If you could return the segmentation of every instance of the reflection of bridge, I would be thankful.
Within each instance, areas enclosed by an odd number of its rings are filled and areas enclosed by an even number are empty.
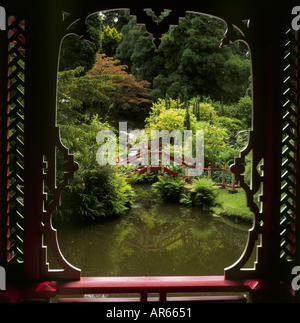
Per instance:
[[[162,252],[172,245],[178,241],[185,239],[189,243],[191,239],[196,239],[198,246],[200,242],[201,237],[191,234],[190,229],[190,224],[195,221],[183,220],[184,223],[182,225],[174,224],[167,227],[161,226],[157,228],[153,231],[147,228],[145,229],[141,229],[136,226],[134,228],[137,233],[134,238],[125,238],[124,242],[138,249],[140,249],[141,253],[145,253],[146,259],[149,252],[159,252],[160,257],[162,257]],[[221,222],[217,222],[213,224],[216,226],[218,225],[230,227],[230,237],[225,237],[222,231],[221,236],[215,237],[208,237],[212,232],[207,233],[207,237],[205,237],[205,241],[211,241],[215,240],[220,241],[231,244],[235,243],[233,233],[234,228],[226,223]]]

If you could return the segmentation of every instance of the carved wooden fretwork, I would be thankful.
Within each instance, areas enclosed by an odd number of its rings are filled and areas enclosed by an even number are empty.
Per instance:
[[[283,102],[282,147],[281,185],[280,235],[281,239],[280,244],[280,257],[283,262],[290,262],[295,260],[295,233],[296,211],[296,184],[297,162],[297,100],[299,83],[299,72],[298,68],[299,60],[299,46],[298,33],[288,27],[286,35],[286,42],[284,62],[284,85]]]
[[[8,120],[7,124],[8,152],[8,179],[8,195],[7,193],[9,222],[8,227],[8,239],[10,243],[8,250],[9,256],[9,264],[15,266],[19,266],[23,261],[24,214],[24,128],[25,106],[25,21],[16,17],[9,17],[9,25],[8,36],[9,40],[8,57],[8,101],[7,116]]]
[[[236,180],[240,182],[240,186],[244,189],[246,197],[246,205],[253,214],[254,216],[254,223],[252,229],[249,230],[247,243],[244,252],[238,261],[231,266],[225,269],[226,278],[239,277],[245,276],[249,277],[259,272],[259,265],[261,264],[262,256],[261,249],[262,245],[261,244],[264,232],[264,204],[265,188],[263,184],[264,182],[264,159],[262,158],[259,164],[253,164],[253,154],[255,153],[255,149],[252,139],[254,135],[253,131],[249,131],[249,139],[247,147],[242,151],[240,153],[240,157],[235,158],[234,163],[231,167],[231,170],[235,175]],[[251,169],[252,173],[250,186],[244,181],[245,163],[245,159],[248,154],[252,154],[252,162]],[[256,260],[254,264],[254,268],[243,268],[251,256],[257,241],[261,243],[257,248]],[[261,206],[260,209],[254,201],[254,196],[259,190],[261,188],[259,199]]]
[[[231,21],[226,22],[228,27],[223,39],[222,38],[221,47],[226,46],[235,41],[243,41],[247,43],[247,37],[250,26],[250,20],[245,20],[241,22],[229,22]]]
[[[180,18],[185,18],[185,11],[178,9],[172,9],[168,10],[167,8],[156,6],[155,9],[136,6],[130,9],[130,16],[136,16],[138,25],[145,25],[147,32],[153,36],[156,48],[158,48],[161,42],[161,38],[164,34],[168,32],[170,26],[177,26]],[[62,15],[67,34],[70,32],[69,29],[72,24],[76,21],[80,20],[78,24],[76,24],[76,29],[72,29],[72,34],[76,35],[79,37],[90,41],[90,35],[87,31],[85,24],[85,17],[74,17],[71,13],[63,12]],[[168,11],[168,13],[164,18],[161,14],[165,11]],[[150,10],[151,14],[148,14]]]
[[[41,212],[41,219],[40,224],[42,237],[41,258],[41,276],[45,279],[80,279],[80,269],[74,267],[65,259],[60,250],[57,236],[57,232],[52,225],[52,213],[60,206],[61,200],[61,195],[63,190],[68,184],[69,179],[74,178],[74,172],[78,170],[78,165],[74,160],[74,155],[70,154],[68,149],[62,144],[60,136],[59,127],[56,126],[56,105],[54,105],[54,110],[48,112],[48,119],[44,129],[47,134],[47,138],[51,138],[51,140],[45,140],[46,144],[42,148],[41,165],[42,163],[43,197],[43,209]],[[61,27],[59,37],[57,37],[57,43],[58,47],[64,37],[69,34],[73,34],[90,42],[90,35],[85,24],[85,17],[80,17],[67,12],[62,12],[61,19]],[[57,172],[57,158],[58,154],[63,155],[64,165],[64,173],[62,182],[58,183]],[[53,256],[56,262],[60,268],[53,269],[51,264],[48,263],[47,256],[47,248],[50,248]],[[75,21],[79,22],[73,27]],[[57,48],[57,53],[59,53],[59,48]]]
[[[239,260],[231,266],[225,269],[225,277],[227,278],[246,277],[257,276],[261,270],[260,266],[262,263],[262,244],[264,232],[265,210],[265,188],[264,184],[265,180],[265,153],[257,146],[255,138],[259,135],[255,131],[253,128],[249,133],[248,145],[240,152],[240,156],[235,158],[231,170],[235,175],[236,180],[240,182],[240,186],[244,189],[246,197],[246,205],[253,214],[254,218],[253,227],[249,230],[247,243],[244,251]],[[226,21],[228,28],[221,43],[220,47],[226,46],[235,41],[243,41],[248,45],[251,53],[251,45],[248,40],[248,36],[251,32],[250,25],[250,20],[246,20],[242,21]],[[251,154],[251,180],[250,185],[246,184],[244,178],[246,155]],[[255,246],[258,242],[256,253],[256,260],[253,268],[244,268],[244,267],[253,253]],[[260,209],[256,203],[255,204],[254,195],[260,192],[258,196],[258,202],[260,202]]]
[[[51,216],[60,204],[60,199],[62,191],[68,184],[69,179],[73,178],[75,172],[78,168],[78,164],[74,161],[74,157],[61,142],[59,132],[59,128],[55,127],[53,132],[54,136],[52,141],[53,145],[43,156],[43,170],[44,190],[43,194],[44,200],[48,202],[42,213],[41,224],[41,232],[50,244],[51,250],[57,262],[62,269],[51,270],[47,261],[47,247],[43,245],[41,252],[41,264],[42,262],[41,275],[45,278],[57,278],[80,279],[80,270],[68,263],[61,253],[57,239],[57,231],[52,227]],[[57,179],[57,159],[56,161],[57,153],[58,149],[63,155],[65,163],[64,166],[64,177],[62,182],[58,184],[56,183]],[[53,195],[51,201],[48,200],[48,195],[45,191],[45,187],[47,187],[49,192]]]

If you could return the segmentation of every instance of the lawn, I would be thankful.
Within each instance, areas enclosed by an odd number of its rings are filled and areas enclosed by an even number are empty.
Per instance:
[[[218,188],[218,194],[215,200],[215,206],[211,208],[213,212],[218,215],[245,222],[253,223],[253,214],[246,205],[246,198],[245,193],[243,189],[237,189],[238,192],[234,194],[229,194],[228,189],[224,189]]]

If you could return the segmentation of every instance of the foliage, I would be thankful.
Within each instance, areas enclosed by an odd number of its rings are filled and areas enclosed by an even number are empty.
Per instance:
[[[159,197],[161,199],[165,202],[167,202],[178,203],[180,195],[181,190],[184,183],[184,179],[180,176],[174,177],[169,175],[165,175],[158,178],[158,182],[157,182],[151,185],[154,191]]]
[[[148,88],[150,84],[146,81],[137,82],[134,76],[127,73],[126,70],[126,66],[122,65],[117,65],[119,61],[107,56],[104,54],[97,53],[96,63],[92,69],[87,74],[88,76],[99,77],[114,77],[113,79],[112,86],[117,90],[109,93],[109,102],[115,109],[122,110],[137,111],[147,106],[152,103],[149,96],[149,90]],[[102,101],[105,103],[108,101]]]
[[[227,102],[237,102],[241,96],[244,96],[249,85],[250,65],[248,51],[242,43],[235,42],[230,46],[220,49],[219,45],[226,29],[224,22],[215,18],[187,12],[186,18],[179,21],[178,27],[172,27],[163,37],[158,52],[154,48],[151,35],[147,34],[144,27],[135,25],[135,18],[130,18],[129,23],[121,29],[125,40],[118,46],[116,57],[129,67],[130,72],[139,80],[143,79],[152,83],[153,90],[150,94],[154,100],[164,97],[166,93],[175,98],[186,89],[190,98],[199,95],[211,96],[215,100],[223,100]]]
[[[59,72],[58,79],[58,106],[61,112],[59,118],[66,119],[79,117],[78,112],[82,113],[87,111],[87,107],[103,106],[112,107],[116,110],[131,110],[147,109],[151,102],[149,95],[148,82],[145,81],[137,82],[134,77],[125,72],[126,66],[115,66],[116,61],[102,54],[97,53],[97,58],[96,63],[90,71],[86,75],[82,75],[84,71],[83,67],[78,67],[74,70]],[[96,113],[99,111],[91,111]],[[63,121],[59,119],[59,123]]]
[[[240,98],[240,99],[237,105],[237,106],[239,113],[239,119],[243,121],[246,125],[248,129],[249,128],[251,127],[252,115],[252,101],[250,97],[248,96],[247,96]]]
[[[64,124],[66,125],[60,124],[60,131],[62,142],[65,146],[69,148],[70,153],[74,154],[76,161],[80,164],[81,168],[86,169],[95,169],[97,166],[96,153],[102,143],[96,143],[96,138],[99,131],[106,130],[115,130],[107,122],[103,123],[98,120],[98,116],[96,115],[92,118],[85,118],[85,121],[77,125],[73,124],[72,125]]]
[[[101,123],[96,116],[91,119],[86,119],[86,122],[76,125],[60,125],[60,130],[63,144],[69,148],[70,152],[75,155],[75,159],[79,164],[79,169],[75,174],[74,179],[70,180],[69,186],[62,192],[62,204],[56,213],[60,215],[64,218],[67,215],[84,219],[95,219],[122,214],[127,210],[133,198],[134,194],[131,186],[127,183],[126,179],[119,175],[116,167],[108,166],[98,166],[96,159],[96,153],[101,143],[96,143],[95,139],[99,131],[107,129],[113,129],[106,123]],[[58,179],[62,181],[63,175],[63,157],[58,154]]]
[[[136,17],[129,17],[129,11],[127,11],[126,16],[128,19],[128,24],[124,25],[121,30],[124,40],[118,47],[114,58],[119,60],[128,67],[128,72],[136,77],[137,81],[146,80],[152,84],[154,78],[158,75],[160,71],[164,69],[164,60],[161,54],[156,52],[153,42],[153,37],[146,30],[145,26],[137,25],[136,21]]]
[[[100,15],[104,26],[107,26],[114,27],[118,32],[119,33],[124,25],[128,24],[130,18],[129,15],[129,10],[113,10],[109,11],[101,12]]]
[[[188,103],[189,108],[190,128],[193,132],[194,135],[197,130],[204,130],[204,141],[205,167],[207,167],[209,162],[215,167],[221,167],[223,162],[226,162],[228,158],[223,161],[222,156],[228,149],[224,140],[228,135],[226,128],[219,125],[218,122],[219,119],[212,105],[202,102],[199,104],[200,110],[200,122],[197,122],[196,116],[193,113],[194,105],[196,99],[192,98]],[[184,108],[184,104],[179,100],[167,99],[168,104],[166,108],[166,100],[160,99],[152,105],[151,111],[149,116],[145,121],[145,131],[150,134],[151,130],[167,130],[170,132],[173,130],[181,130],[182,134],[187,129],[185,121],[186,119],[186,111]],[[208,118],[208,122],[202,121]]]
[[[80,110],[84,103],[100,102],[104,102],[108,101],[113,92],[116,91],[113,82],[123,79],[123,76],[117,75],[100,74],[100,75],[90,75],[81,76],[81,74],[84,70],[83,67],[78,67],[74,70],[60,72],[58,76],[58,102],[59,108],[64,109],[66,113],[74,108],[76,108]]]
[[[235,133],[235,134],[239,131],[243,130],[244,129],[243,122],[240,120],[236,118],[232,118],[221,116],[222,117],[218,117],[217,120],[216,119],[218,125],[223,128],[226,128],[227,130],[230,134]]]
[[[103,28],[101,38],[101,53],[104,53],[106,56],[113,57],[119,44],[123,41],[123,37],[122,34],[118,33],[116,29],[113,27],[107,26],[103,26]]]
[[[204,130],[204,145],[205,165],[208,166],[208,163],[212,163],[212,167],[221,167],[223,162],[221,159],[221,153],[227,149],[225,145],[224,140],[226,133],[226,129],[217,127],[216,125],[211,124],[204,122],[198,123],[200,129]]]
[[[159,175],[155,172],[151,171],[149,175],[146,173],[140,174],[142,175],[137,174],[133,175],[128,178],[128,183],[132,185],[135,184],[142,184],[140,183],[147,184],[152,184],[158,181],[158,177],[161,175]]]
[[[86,21],[86,25],[91,38],[92,42],[86,41],[82,39],[75,35],[69,35],[65,37],[62,43],[60,53],[60,64],[59,69],[60,71],[73,70],[80,66],[82,66],[87,70],[91,69],[95,62],[96,58],[96,54],[100,49],[101,39],[100,35],[100,31],[102,27],[102,22],[98,14],[95,14],[88,17]],[[76,32],[76,28],[80,23],[80,21],[76,21],[69,29],[70,33]]]
[[[78,216],[82,219],[90,219],[95,220],[100,218],[123,214],[129,207],[134,196],[134,192],[131,186],[126,182],[125,178],[121,177],[116,173],[114,168],[110,166],[98,166],[97,169],[80,170],[80,175],[76,175],[75,179],[71,180],[69,187],[62,193],[62,206],[58,208],[58,214],[67,214],[74,217]]]
[[[205,178],[200,178],[202,179],[195,179],[192,184],[192,186],[193,192],[190,193],[180,200],[181,203],[186,204],[190,206],[196,206],[202,208],[206,207],[207,208],[211,207],[217,195],[217,188],[213,186],[213,182],[212,181]]]
[[[204,121],[210,121],[214,120],[218,117],[217,113],[212,105],[206,102],[200,102],[200,98],[198,97],[196,97],[189,100],[189,104],[194,107],[193,108],[197,106],[199,110],[199,120]],[[197,116],[195,112],[194,114],[196,116]]]
[[[238,131],[248,129],[250,129],[251,125],[252,115],[252,99],[248,96],[242,96],[237,103],[233,104],[223,104],[223,102],[218,101],[214,101],[209,98],[209,103],[214,106],[217,113],[220,117],[218,120],[219,123],[227,123],[226,127],[234,129],[232,131]],[[229,125],[229,123],[233,123],[231,127]],[[224,117],[225,119],[219,119]],[[230,118],[228,120],[225,118]]]
[[[170,106],[166,109],[166,101],[160,98],[157,102],[152,105],[151,111],[149,117],[145,120],[146,124],[144,129],[149,132],[152,130],[167,130],[170,132],[173,130],[180,130],[183,132],[184,129],[186,129],[185,122],[186,110],[183,108],[184,104],[172,99],[170,99]],[[189,106],[190,114],[190,129],[195,131],[197,128],[197,122],[196,118],[192,113],[192,106]],[[177,108],[179,105],[179,109]]]
[[[225,162],[225,167],[228,168],[234,163],[234,158],[239,156],[239,150],[236,149],[232,147],[228,146],[226,146],[226,149],[222,150],[220,154],[220,159],[224,164]],[[231,183],[231,173],[230,175],[227,171],[226,174],[228,174],[229,180]]]

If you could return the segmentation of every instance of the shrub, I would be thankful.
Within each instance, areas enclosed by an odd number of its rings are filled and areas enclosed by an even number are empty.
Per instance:
[[[54,216],[58,216],[63,219],[70,218],[68,217],[94,220],[115,215],[123,215],[133,201],[134,192],[131,186],[119,173],[117,167],[107,165],[105,166],[99,166],[96,160],[96,153],[98,149],[103,143],[97,143],[96,140],[97,133],[102,130],[114,129],[106,123],[100,123],[97,115],[90,119],[86,118],[85,123],[80,123],[77,125],[61,125],[60,130],[63,144],[69,148],[70,153],[74,153],[75,159],[79,164],[79,170],[74,174],[74,178],[69,181],[69,185],[63,190],[61,198],[61,206],[54,212]],[[57,150],[57,182],[63,180],[64,172],[64,160],[61,152]],[[46,204],[50,202],[52,195],[50,191],[49,194],[49,199]]]
[[[220,127],[228,129],[229,132],[232,133],[236,133],[239,131],[243,130],[243,124],[241,120],[234,118],[223,117],[219,117],[217,120],[217,122],[220,126]]]
[[[209,162],[214,167],[222,167],[222,163],[221,156],[222,152],[227,149],[225,145],[224,138],[226,135],[226,129],[220,128],[214,125],[211,125],[205,122],[199,122],[199,128],[204,130],[204,144],[205,166],[207,167]]]
[[[237,106],[239,113],[239,118],[243,121],[247,128],[250,128],[251,126],[252,114],[252,101],[250,97],[246,96],[241,98],[240,99],[237,105]]]
[[[216,113],[214,106],[207,102],[200,102],[200,98],[198,97],[193,97],[189,102],[189,104],[194,107],[195,107],[194,111],[194,115],[197,116],[199,109],[199,120],[204,121],[208,121],[215,120],[217,117],[217,111]]]
[[[132,188],[125,179],[115,172],[115,168],[108,166],[100,166],[94,170],[84,170],[81,174],[71,181],[70,185],[62,192],[62,204],[55,213],[64,218],[66,215],[83,219],[90,219],[94,220],[105,217],[124,214],[127,209],[129,208],[134,196],[134,192]]]
[[[175,177],[169,175],[165,175],[158,178],[158,182],[157,182],[151,185],[155,193],[165,202],[167,202],[178,203],[179,201],[181,190],[184,183],[184,179],[183,178],[179,176]]]
[[[184,107],[183,103],[180,103],[177,110],[177,101],[170,99],[169,107],[166,109],[166,103],[164,99],[159,99],[158,102],[154,103],[151,109],[150,116],[145,120],[146,122],[145,130],[149,133],[153,130],[167,130],[170,132],[173,130],[181,130],[183,134],[183,129],[186,129],[185,124],[186,109]],[[189,107],[190,115],[190,129],[195,131],[197,128],[197,122],[196,118],[193,113],[193,107],[191,106]]]
[[[181,203],[191,206],[195,206],[199,207],[203,209],[204,207],[209,208],[213,205],[214,199],[216,198],[217,194],[217,188],[213,186],[213,182],[212,181],[205,178],[201,178],[203,179],[198,179],[194,180],[192,185],[193,191],[180,200]]]
[[[157,174],[158,173],[152,171],[149,175],[146,173],[140,174],[142,175],[135,174],[131,176],[127,179],[130,185],[138,184],[152,184],[158,181],[158,178],[161,176]]]

